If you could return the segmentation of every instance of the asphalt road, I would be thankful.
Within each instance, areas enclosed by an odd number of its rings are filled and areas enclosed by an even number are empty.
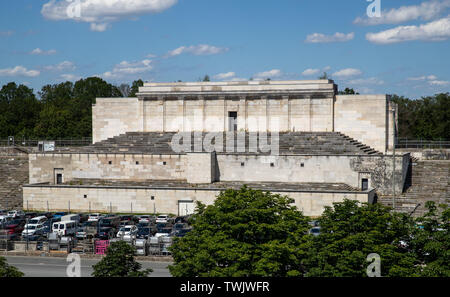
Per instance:
[[[70,263],[66,261],[66,258],[46,257],[38,257],[4,256],[9,264],[14,266],[24,273],[26,277],[65,277],[67,276],[66,272],[67,268]],[[154,277],[169,277],[171,276],[167,267],[172,263],[164,262],[157,262],[139,261],[142,265],[142,269],[153,268],[153,273],[149,276]],[[81,277],[90,277],[92,272],[93,272],[92,265],[98,262],[100,259],[81,259]]]

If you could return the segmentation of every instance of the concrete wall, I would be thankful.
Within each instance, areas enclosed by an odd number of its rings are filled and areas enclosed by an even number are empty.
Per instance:
[[[55,183],[55,169],[63,169],[64,178],[64,182],[69,182],[74,179],[109,179],[134,181],[151,180],[185,180],[186,155],[142,155],[138,154],[134,155],[130,154],[29,154],[29,163],[30,183]]]
[[[68,211],[70,202],[70,211],[76,211],[107,212],[130,213],[132,208],[134,213],[167,213],[178,214],[178,201],[200,201],[205,204],[209,205],[213,203],[220,190],[172,189],[122,188],[95,187],[95,188],[86,187],[48,186],[24,186],[24,204],[28,203],[29,209],[46,211],[48,206],[49,211]],[[331,193],[309,192],[273,192],[282,195],[286,195],[295,200],[294,204],[308,216],[321,216],[325,206],[332,206],[332,202],[341,202],[345,199],[357,200],[365,203],[370,202],[373,198],[373,192],[355,193]]]
[[[140,126],[142,116],[140,112],[137,98],[98,98],[92,109],[92,117],[93,143],[131,131],[142,131],[142,123]]]
[[[286,156],[273,156],[222,154],[208,153],[193,153],[185,155],[95,154],[29,154],[29,161],[30,183],[55,183],[55,172],[63,172],[64,182],[69,182],[75,179],[94,179],[140,181],[151,180],[186,180],[190,183],[210,183],[214,181],[260,182],[313,183],[344,183],[355,188],[360,188],[362,178],[368,178],[370,188],[376,188],[378,193],[385,194],[390,194],[392,190],[393,165],[392,156],[385,155],[379,156],[299,156],[292,155]],[[396,157],[396,193],[402,192],[410,155],[405,154]]]
[[[361,182],[363,177],[369,179],[369,188],[376,188],[378,193],[387,194],[392,192],[393,161],[392,156],[271,156],[243,155],[233,155],[219,154],[217,157],[221,181],[269,182],[316,183],[344,183],[355,188],[361,188]],[[395,182],[396,188],[396,194],[402,191],[408,167],[409,155],[406,154],[397,156],[396,161],[396,178]]]
[[[381,152],[385,153],[392,145],[393,141],[392,120],[393,118],[389,109],[389,98],[385,95],[336,95],[334,114],[334,125],[335,131],[343,133]]]

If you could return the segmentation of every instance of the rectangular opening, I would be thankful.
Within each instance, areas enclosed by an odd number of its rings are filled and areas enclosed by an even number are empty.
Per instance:
[[[228,131],[236,132],[237,130],[237,112],[231,111],[233,112],[229,112],[228,117],[229,125],[228,129],[230,130]]]
[[[63,177],[61,173],[57,173],[56,176],[56,184],[62,184],[63,182],[63,178],[61,177]]]
[[[367,178],[363,178],[362,180],[362,184],[361,187],[362,191],[364,191],[368,190],[369,184],[369,183]]]
[[[54,184],[63,184],[64,182],[64,169],[60,168],[54,168]]]

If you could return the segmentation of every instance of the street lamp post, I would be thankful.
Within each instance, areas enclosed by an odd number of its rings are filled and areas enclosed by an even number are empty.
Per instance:
[[[396,115],[395,117],[396,110],[394,106],[392,106],[393,120],[393,174],[392,178],[393,184],[393,189],[392,204],[394,212],[395,210],[395,198],[396,194],[395,187],[396,186],[395,181],[395,175],[396,165],[395,161],[396,153],[395,148],[396,150]]]

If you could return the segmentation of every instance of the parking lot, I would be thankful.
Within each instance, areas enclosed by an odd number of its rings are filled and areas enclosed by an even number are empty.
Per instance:
[[[49,212],[43,213],[27,212],[16,210],[0,211],[0,251],[30,252],[63,253],[96,254],[103,255],[111,242],[121,240],[125,241],[136,247],[136,256],[170,256],[169,248],[175,237],[183,237],[192,229],[189,223],[190,216],[179,217],[168,215],[152,215],[144,214],[140,215],[128,214],[73,213],[59,212]]]

